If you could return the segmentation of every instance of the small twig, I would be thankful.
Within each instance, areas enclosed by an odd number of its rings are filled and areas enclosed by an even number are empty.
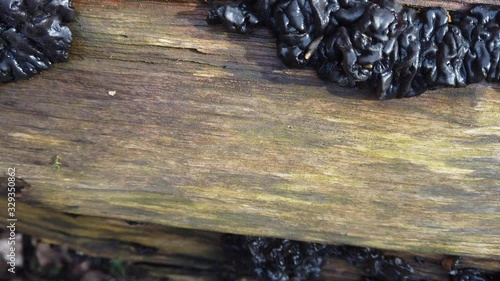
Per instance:
[[[311,42],[308,47],[308,50],[304,57],[307,60],[309,60],[311,56],[315,53],[318,47],[324,36],[322,35]]]

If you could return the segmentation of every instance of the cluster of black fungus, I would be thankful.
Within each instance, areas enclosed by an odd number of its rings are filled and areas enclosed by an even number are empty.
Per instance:
[[[459,257],[445,257],[441,262],[443,268],[448,270],[450,278],[450,281],[489,281],[500,280],[500,272],[495,273],[489,272],[491,273],[481,272],[480,270],[473,268],[461,268],[462,259]]]
[[[460,87],[485,80],[492,82],[500,82],[500,17],[499,8],[492,6],[477,6],[468,12],[455,12],[450,14],[442,8],[424,8],[418,11],[410,7],[405,7],[394,0],[242,0],[226,4],[210,11],[206,21],[211,24],[222,23],[231,31],[243,33],[247,33],[260,23],[267,25],[277,36],[278,55],[288,67],[303,67],[307,65],[314,67],[320,78],[346,86],[360,86],[372,88],[380,99],[385,99],[417,96],[427,90],[442,87]]]
[[[321,280],[321,268],[327,256],[334,256],[341,257],[350,263],[364,268],[363,279],[368,280],[397,281],[409,280],[414,269],[398,257],[384,256],[380,251],[370,248],[364,248],[345,246],[334,247],[323,244],[302,242],[283,239],[234,235],[223,235],[222,244],[226,257],[230,262],[233,269],[239,273],[227,279],[236,280],[235,276],[256,276],[263,280],[280,281],[292,280],[296,281],[309,280]]]
[[[498,280],[500,279],[500,275],[498,274],[495,276],[491,274],[487,274],[480,271],[476,269],[462,269],[455,272],[455,273],[451,275],[451,281],[493,281]]]
[[[324,263],[324,258],[327,253],[327,246],[322,244],[302,242],[283,239],[259,237],[231,235],[224,235],[222,239],[222,244],[226,257],[233,262],[233,266],[239,275],[254,275],[262,279],[274,281],[301,280],[320,280],[321,267]]]
[[[72,41],[72,36],[68,27],[64,24],[75,20],[75,16],[71,0],[0,0],[0,82],[9,82],[30,77],[39,72],[46,69],[53,63],[66,61]]]
[[[406,281],[415,280],[411,278],[414,270],[411,266],[407,264],[400,258],[393,256],[385,256],[378,250],[371,248],[363,248],[348,246],[340,246],[335,248],[334,254],[339,257],[343,258],[352,265],[361,266],[364,268],[363,277],[365,281]]]
[[[493,272],[486,273],[474,268],[468,268],[462,267],[462,258],[458,256],[448,256],[441,260],[441,265],[444,270],[448,271],[450,281],[489,281],[500,280],[500,272],[493,273]]]
[[[365,248],[350,246],[336,246],[314,243],[301,242],[284,239],[235,235],[227,234],[222,236],[222,245],[225,255],[228,268],[224,273],[224,280],[235,281],[244,276],[257,276],[259,280],[282,281],[294,281],[321,280],[321,268],[328,256],[342,259],[362,270],[361,280],[366,281],[426,281],[426,279],[419,278],[417,272],[401,258],[395,256],[385,255],[379,250],[371,248]],[[500,280],[500,272],[494,273],[488,273],[470,268],[460,268],[460,258],[445,259],[450,265],[442,265],[444,270],[449,273],[449,281],[487,281]],[[417,258],[417,262],[424,263],[423,258]]]

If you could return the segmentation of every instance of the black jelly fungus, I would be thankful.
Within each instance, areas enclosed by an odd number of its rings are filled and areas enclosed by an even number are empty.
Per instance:
[[[221,23],[231,32],[248,33],[258,25],[263,24],[269,27],[277,37],[278,56],[288,67],[301,67],[310,66],[315,68],[320,78],[347,87],[360,86],[372,88],[380,99],[411,97],[419,95],[427,90],[443,87],[464,87],[468,84],[484,81],[493,82],[500,82],[500,15],[498,7],[487,5],[476,6],[467,12],[449,12],[442,8],[423,8],[418,11],[410,7],[403,6],[394,0],[239,0],[218,7],[208,13],[207,20],[209,24]]]
[[[245,236],[230,234],[223,234],[222,239],[222,246],[226,262],[226,270],[221,279],[229,281],[242,280],[241,277],[254,276],[260,280],[283,281],[326,280],[321,278],[321,267],[325,264],[328,257],[333,257],[344,260],[361,270],[362,275],[361,280],[366,281],[424,281],[428,279],[422,279],[422,272],[408,264],[402,259],[396,256],[386,255],[380,250],[376,249],[342,245],[338,246],[267,237]],[[441,261],[443,270],[447,272],[450,281],[493,281],[500,280],[500,273],[485,272],[472,268],[461,268],[461,257],[447,257]],[[424,264],[423,258],[414,257],[419,264]]]
[[[66,24],[75,20],[75,14],[71,0],[0,0],[0,82],[10,82],[28,78],[41,71],[49,68],[52,63],[67,61],[72,40],[72,33]]]
[[[404,262],[403,260],[397,257],[385,256],[381,256],[374,259],[370,259],[368,265],[365,270],[368,277],[375,278],[375,280],[389,280],[400,281],[409,280],[409,279],[414,271],[412,267]]]
[[[323,244],[302,242],[284,239],[260,237],[232,235],[229,234],[222,237],[222,245],[226,258],[234,263],[233,265],[237,275],[243,275],[256,276],[263,280],[279,281],[292,280],[320,280],[321,267],[324,263],[327,252],[327,246]]]
[[[453,281],[492,281],[499,280],[500,276],[499,274],[496,274],[496,276],[482,272],[477,269],[474,269],[470,268],[468,269],[461,269],[457,271],[451,276],[450,280]]]

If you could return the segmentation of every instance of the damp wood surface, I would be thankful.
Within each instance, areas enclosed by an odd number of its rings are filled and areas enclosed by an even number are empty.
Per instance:
[[[33,206],[21,201],[16,207],[23,210],[23,214],[16,223],[16,230],[31,234],[22,238],[47,244],[62,245],[90,256],[113,259],[119,259],[127,263],[127,273],[140,277],[157,277],[177,281],[219,281],[230,268],[224,256],[221,245],[221,233],[172,227],[133,221],[56,212],[46,208]],[[443,265],[454,259],[441,254],[418,254],[407,252],[383,250],[382,254],[387,257],[397,256],[413,268],[412,280],[440,281],[449,281],[448,270]],[[366,265],[357,265],[349,264],[344,257],[338,256],[327,257],[322,269],[322,280],[332,280],[355,281],[361,280]],[[486,273],[498,271],[500,264],[499,260],[463,257],[455,269],[477,268]],[[5,208],[0,208],[0,217],[5,218],[7,214]],[[248,277],[240,280],[257,281]]]
[[[106,219],[129,220],[178,228],[291,238],[300,240],[364,246],[426,254],[456,254],[493,260],[500,259],[500,91],[497,85],[483,84],[460,89],[444,89],[428,92],[417,98],[383,101],[376,100],[365,90],[343,88],[319,80],[311,69],[294,70],[285,68],[276,55],[275,38],[263,28],[249,35],[227,34],[221,26],[206,26],[205,17],[210,5],[201,2],[76,0],[77,21],[70,26],[75,36],[70,61],[53,67],[30,80],[0,86],[0,169],[16,168],[16,176],[29,184],[18,200],[29,206],[51,210],[52,214],[69,213]],[[454,8],[465,1],[441,1],[441,6]],[[17,217],[31,216],[18,208]],[[56,157],[60,162],[59,170],[54,167]]]

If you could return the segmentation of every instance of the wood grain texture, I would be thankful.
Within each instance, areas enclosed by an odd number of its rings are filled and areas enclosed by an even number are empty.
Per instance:
[[[17,232],[29,233],[32,239],[47,244],[63,245],[91,256],[114,259],[119,259],[127,262],[127,272],[132,275],[161,277],[177,281],[187,280],[191,281],[196,280],[211,281],[219,280],[232,266],[225,259],[221,245],[221,234],[212,232],[195,230],[174,228],[166,226],[98,217],[82,216],[65,213],[60,213],[44,208],[33,207],[21,201],[17,206],[23,214],[16,223]],[[448,272],[441,266],[444,255],[417,255],[424,262],[417,262],[415,254],[409,253],[389,251],[382,251],[385,256],[395,256],[400,258],[413,268],[412,280],[440,281],[449,280]],[[359,281],[365,273],[364,265],[351,265],[344,258],[332,256],[326,258],[326,262],[322,269],[322,280]],[[460,263],[456,269],[467,268],[477,268],[485,272],[496,271],[500,268],[500,260],[463,257]],[[0,218],[5,219],[7,215],[6,208],[0,208]],[[256,280],[246,277],[240,280]]]
[[[70,62],[58,65],[31,80],[0,86],[0,168],[16,167],[18,176],[30,184],[20,199],[28,204],[74,214],[154,223],[166,226],[349,244],[423,253],[457,254],[500,259],[500,97],[497,84],[434,91],[417,98],[386,101],[373,100],[367,91],[343,88],[320,81],[312,70],[289,70],[277,59],[273,37],[263,28],[248,36],[227,33],[219,26],[207,26],[204,20],[208,8],[206,4],[156,1],[74,1],[78,12],[77,22],[71,25],[75,39]],[[58,173],[52,166],[56,154],[61,158],[62,168]]]
[[[17,232],[28,233],[34,238],[48,244],[64,245],[93,257],[121,259],[132,264],[128,269],[129,274],[134,272],[136,267],[147,265],[151,266],[146,273],[137,268],[136,274],[145,275],[153,275],[161,273],[162,277],[168,277],[172,280],[181,280],[185,277],[192,281],[199,277],[203,280],[216,280],[220,273],[223,262],[223,256],[220,244],[220,234],[206,231],[191,230],[106,218],[74,215],[66,213],[58,213],[46,208],[37,208],[21,202],[16,207],[23,212],[16,224]],[[5,219],[8,215],[3,207],[0,211],[0,218]],[[153,269],[161,266],[162,270],[158,272]]]
[[[500,5],[500,0],[428,0],[424,1],[414,0],[399,0],[400,3],[411,6],[420,7],[424,6],[433,7],[443,7],[449,10],[465,10],[474,5],[488,4],[491,5]]]

